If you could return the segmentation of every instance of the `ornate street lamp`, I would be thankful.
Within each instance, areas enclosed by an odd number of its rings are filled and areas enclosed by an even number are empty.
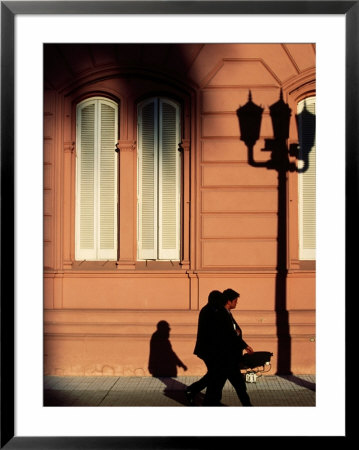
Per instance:
[[[308,110],[306,102],[304,102],[304,106],[301,112],[296,115],[296,119],[298,132],[299,144],[299,155],[290,153],[293,156],[297,156],[303,163],[302,167],[298,169],[299,174],[308,170],[309,164],[309,154],[311,151],[315,142],[316,117]]]
[[[247,147],[253,147],[255,143],[259,138],[260,133],[261,119],[262,118],[263,108],[253,103],[252,98],[251,91],[249,91],[249,95],[248,102],[237,110],[237,115],[239,120],[240,130],[241,134],[240,139],[245,142]]]
[[[248,149],[248,160],[250,165],[257,167],[262,167],[266,165],[261,162],[255,162],[253,155],[253,148],[260,135],[260,131],[263,108],[255,104],[252,100],[251,90],[249,91],[248,102],[243,106],[239,107],[237,111],[236,111],[239,122],[240,132],[240,138],[246,145]]]
[[[282,89],[280,92],[280,99],[275,103],[269,107],[272,124],[274,139],[265,139],[265,147],[263,150],[271,151],[271,159],[268,163],[269,168],[284,172],[296,170],[296,165],[289,162],[289,156],[297,156],[297,152],[298,144],[291,144],[288,150],[287,139],[289,138],[289,134],[291,111],[287,103],[284,103]]]
[[[275,103],[271,106],[269,108],[272,121],[273,130],[274,134],[274,138],[277,140],[287,140],[289,136],[289,130],[290,122],[291,110],[288,105],[284,102],[283,97],[283,93],[280,89],[280,99]]]
[[[253,155],[253,148],[260,135],[261,120],[263,111],[262,107],[255,104],[252,100],[252,95],[250,90],[249,93],[248,102],[237,110],[237,116],[239,121],[240,133],[240,140],[244,141],[248,149],[248,160],[249,164],[255,167],[265,167],[276,170],[280,169],[294,171],[296,166],[289,164],[289,155],[293,156],[297,156],[297,144],[292,144],[288,150],[286,142],[289,136],[291,110],[288,105],[283,99],[283,94],[281,89],[279,100],[269,107],[270,115],[272,123],[274,137],[270,139],[265,139],[265,147],[261,150],[272,152],[270,160],[263,162],[255,161]]]
[[[278,342],[278,353],[277,372],[281,374],[291,373],[291,339],[289,329],[289,322],[286,301],[287,253],[286,219],[287,213],[287,200],[286,196],[287,188],[287,171],[296,170],[295,164],[290,164],[288,155],[293,155],[287,145],[289,133],[291,110],[283,99],[283,94],[281,89],[279,100],[269,107],[273,130],[274,138],[265,140],[265,146],[264,151],[271,151],[269,161],[259,162],[255,161],[253,155],[253,148],[260,135],[261,117],[264,109],[253,103],[250,91],[247,104],[237,110],[240,130],[240,139],[245,142],[248,150],[248,162],[251,166],[264,168],[277,171],[278,177],[277,235],[277,269],[275,295],[276,322]]]

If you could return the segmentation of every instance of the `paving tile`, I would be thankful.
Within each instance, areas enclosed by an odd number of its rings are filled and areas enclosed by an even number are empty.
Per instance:
[[[173,378],[137,377],[69,377],[45,376],[44,381],[44,406],[159,406],[188,406],[183,390],[189,385],[201,377],[187,376]],[[248,392],[254,406],[315,406],[315,375],[267,376],[258,377],[256,383],[246,383]],[[232,385],[227,381],[223,389],[222,402],[225,406],[242,406]],[[204,391],[196,396],[196,405],[200,407],[204,396]]]

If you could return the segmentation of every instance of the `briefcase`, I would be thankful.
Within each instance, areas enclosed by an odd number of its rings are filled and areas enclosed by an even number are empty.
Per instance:
[[[256,351],[258,352],[249,353],[245,353],[242,357],[240,363],[240,368],[243,369],[253,369],[259,367],[265,366],[270,364],[271,357],[273,356],[273,353],[266,351]]]

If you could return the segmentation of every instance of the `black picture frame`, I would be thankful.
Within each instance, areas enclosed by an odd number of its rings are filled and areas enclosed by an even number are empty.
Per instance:
[[[359,1],[91,1],[2,1],[1,6],[1,438],[0,447],[8,449],[139,449],[178,448],[212,448],[218,445],[237,444],[237,438],[209,437],[159,437],[35,437],[15,436],[14,353],[14,285],[15,281],[14,266],[14,151],[14,74],[15,48],[14,44],[15,16],[19,14],[217,14],[330,14],[345,15],[346,27],[346,176],[345,182],[346,192],[346,224],[345,228],[346,234],[346,293],[356,292],[352,262],[356,261],[358,246],[358,216],[355,212],[359,190],[358,175],[359,136],[358,132],[359,80],[358,58],[359,52]],[[333,368],[329,368],[328,376],[334,376]],[[349,438],[348,424],[345,438]],[[346,313],[349,306],[346,301]]]

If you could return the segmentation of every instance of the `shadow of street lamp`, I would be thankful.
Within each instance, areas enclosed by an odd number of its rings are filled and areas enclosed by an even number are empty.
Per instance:
[[[308,169],[308,154],[314,142],[306,142],[305,150],[301,152],[301,157],[305,152],[304,167],[299,170],[296,164],[290,161],[289,155],[298,159],[298,144],[293,144],[288,147],[287,143],[289,132],[291,110],[283,99],[282,89],[279,100],[269,107],[273,130],[274,139],[265,139],[265,148],[261,150],[270,152],[270,158],[266,161],[255,161],[253,153],[254,145],[259,138],[263,108],[253,103],[251,92],[249,92],[248,102],[237,110],[240,130],[240,138],[248,148],[248,163],[254,167],[261,167],[270,170],[276,170],[278,175],[277,257],[275,292],[275,302],[277,343],[277,374],[291,374],[291,339],[289,323],[289,316],[286,301],[287,279],[287,172],[304,171]],[[296,115],[299,137],[303,136],[302,128],[311,123],[311,127],[315,129],[315,117],[304,108],[302,115]]]
[[[251,166],[258,167],[267,167],[267,162],[255,162],[253,155],[253,150],[254,146],[260,135],[260,131],[263,108],[253,103],[252,98],[251,91],[249,91],[249,95],[248,102],[237,110],[237,115],[239,120],[240,132],[240,140],[244,141],[245,145],[247,146],[248,152],[248,161]]]

